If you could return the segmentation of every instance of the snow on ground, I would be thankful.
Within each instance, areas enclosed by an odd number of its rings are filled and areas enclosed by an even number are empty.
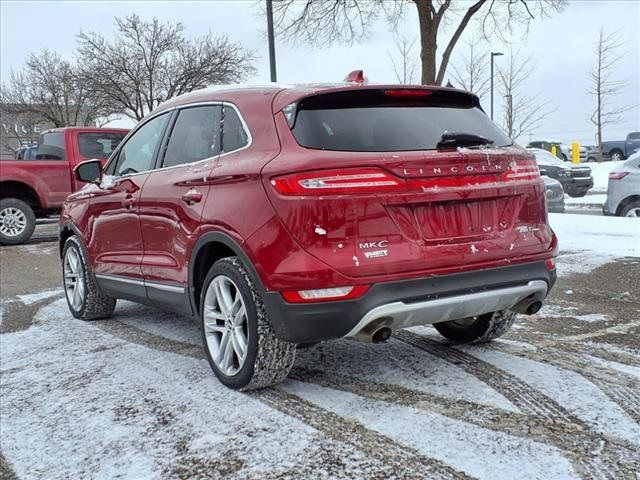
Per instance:
[[[559,214],[549,213],[550,225],[558,237],[560,253],[558,259],[558,274],[563,275],[589,271],[610,261],[614,258],[627,257],[640,257],[640,222],[636,219],[620,217],[591,216],[571,214]]]

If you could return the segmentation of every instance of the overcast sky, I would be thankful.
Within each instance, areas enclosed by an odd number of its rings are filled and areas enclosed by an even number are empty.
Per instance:
[[[526,90],[553,105],[555,110],[531,137],[594,143],[594,129],[589,120],[595,102],[586,92],[588,88],[586,74],[595,61],[594,46],[600,27],[617,32],[624,43],[620,51],[624,56],[615,77],[629,80],[629,85],[617,100],[620,105],[640,104],[640,0],[599,1],[593,0],[572,1],[566,10],[553,18],[534,21],[526,39],[514,38],[513,47],[534,57],[536,64],[527,82]],[[28,54],[47,47],[71,59],[75,48],[75,36],[80,29],[97,31],[109,37],[113,31],[113,17],[136,13],[147,20],[155,16],[163,20],[179,21],[186,25],[187,35],[199,35],[210,31],[228,34],[232,40],[241,42],[258,53],[257,73],[249,83],[264,83],[270,80],[265,32],[266,21],[254,1],[108,1],[50,1],[46,2],[1,0],[0,5],[1,77],[4,82],[12,69],[18,69]],[[383,21],[375,26],[367,40],[357,45],[315,49],[305,45],[290,45],[277,40],[278,81],[285,83],[340,82],[349,71],[362,67],[371,83],[394,82],[395,78],[387,54],[393,51],[393,35]],[[628,131],[640,131],[640,107],[626,113],[623,122],[605,128],[605,139],[622,139]],[[404,24],[408,36],[419,35],[414,7],[409,6]],[[509,46],[497,42],[487,47],[495,51],[508,51]],[[502,107],[502,98],[496,93],[496,120]],[[460,42],[454,56],[464,54],[464,47]],[[488,112],[488,98],[483,98],[483,105]],[[518,141],[523,143],[530,139],[528,135]]]

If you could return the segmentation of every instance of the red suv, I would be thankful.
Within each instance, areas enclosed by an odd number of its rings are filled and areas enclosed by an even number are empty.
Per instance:
[[[431,323],[446,338],[460,342],[485,342],[506,333],[518,313],[535,314],[556,278],[553,262],[558,243],[546,220],[545,189],[532,154],[514,144],[484,114],[475,95],[462,91],[436,87],[348,85],[344,86],[261,87],[200,91],[168,101],[147,117],[123,141],[102,170],[99,162],[87,161],[76,168],[77,179],[92,183],[68,198],[62,212],[60,242],[66,295],[72,315],[87,320],[111,316],[117,299],[128,299],[196,317],[201,325],[204,346],[213,370],[222,383],[236,389],[260,388],[281,381],[293,365],[297,345],[345,337],[377,342],[386,340],[397,329]]]

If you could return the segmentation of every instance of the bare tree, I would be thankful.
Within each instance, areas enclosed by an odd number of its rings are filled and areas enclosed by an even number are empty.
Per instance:
[[[415,38],[408,38],[405,33],[402,34],[396,34],[394,40],[395,52],[388,52],[389,60],[398,83],[405,84],[413,84],[415,81],[415,77],[417,66],[416,60],[418,57],[414,49],[417,39]]]
[[[595,97],[596,105],[590,120],[596,128],[596,142],[598,147],[599,159],[602,159],[602,130],[606,125],[622,121],[624,112],[636,107],[638,105],[613,106],[613,100],[629,85],[627,80],[613,80],[613,73],[622,56],[617,53],[622,44],[615,33],[607,34],[601,27],[595,49],[596,57],[596,64],[588,74],[590,85],[588,93]]]
[[[517,52],[510,51],[507,65],[498,69],[499,85],[498,89],[505,98],[503,120],[503,127],[509,137],[515,140],[520,136],[536,129],[543,120],[553,112],[549,109],[549,102],[541,102],[534,96],[527,95],[526,81],[530,75],[531,71],[535,69],[535,64],[530,56],[523,57]]]
[[[95,102],[78,76],[78,66],[63,59],[57,54],[48,50],[44,50],[38,54],[32,54],[28,57],[22,70],[11,73],[9,81],[2,85],[0,97],[3,107],[7,113],[41,121],[48,121],[56,127],[75,125],[90,125],[95,124],[96,119],[109,113],[102,103]]]
[[[115,19],[116,31],[112,41],[94,32],[83,32],[78,36],[80,60],[84,82],[93,95],[133,119],[139,120],[161,103],[172,97],[214,84],[220,84],[240,82],[255,71],[253,65],[254,53],[231,41],[225,36],[216,36],[211,33],[200,37],[189,39],[184,36],[184,27],[181,23],[161,22],[155,18],[150,21],[144,21],[134,14],[127,17]]]
[[[474,36],[470,38],[465,42],[466,52],[460,59],[458,63],[452,64],[453,70],[453,78],[463,89],[475,93],[478,97],[482,97],[489,91],[490,77],[487,71],[489,65],[487,52],[480,49],[478,46],[482,40]]]
[[[526,31],[531,20],[537,17],[545,17],[563,9],[568,0],[400,0],[394,1],[376,0],[282,0],[273,4],[277,31],[286,38],[301,38],[310,44],[326,45],[338,42],[351,43],[365,39],[376,21],[384,19],[395,29],[403,15],[404,7],[413,4],[417,10],[419,24],[422,74],[421,79],[423,84],[442,84],[453,50],[465,29],[469,26],[472,19],[478,19],[486,36],[495,35],[501,36],[504,30],[510,31],[513,25],[524,25]],[[442,52],[439,67],[437,60],[438,39],[442,37],[445,27],[452,27],[453,31]]]

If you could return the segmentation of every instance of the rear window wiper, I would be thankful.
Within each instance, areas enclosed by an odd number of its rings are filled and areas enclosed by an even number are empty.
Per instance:
[[[443,149],[461,147],[468,147],[488,145],[492,145],[494,141],[479,135],[468,133],[444,132],[436,146],[437,149]]]

